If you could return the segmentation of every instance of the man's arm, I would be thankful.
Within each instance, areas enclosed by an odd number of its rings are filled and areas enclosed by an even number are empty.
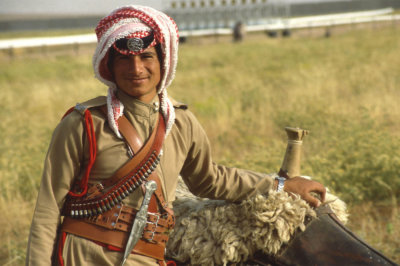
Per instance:
[[[191,192],[197,196],[215,199],[223,199],[231,201],[239,201],[253,195],[258,193],[267,194],[272,188],[274,179],[273,176],[248,170],[245,170],[232,167],[226,167],[213,162],[211,154],[211,148],[205,132],[197,120],[191,112],[186,109],[184,119],[186,119],[185,123],[185,127],[182,127],[185,132],[187,141],[187,156],[181,171],[181,175]]]
[[[211,148],[205,132],[195,117],[187,110],[189,119],[188,124],[190,127],[189,134],[191,139],[189,151],[184,165],[182,169],[181,174],[189,189],[192,193],[198,196],[216,199],[224,199],[232,201],[238,201],[258,193],[266,194],[271,190],[276,190],[278,181],[274,180],[275,175],[269,175],[241,169],[227,167],[213,163],[211,156]],[[318,206],[321,202],[309,193],[314,192],[320,195],[323,202],[325,195],[325,189],[323,185],[318,182],[299,177],[295,177],[287,180],[284,186],[284,191],[296,194],[313,206]]]
[[[80,164],[82,157],[83,137],[83,132],[82,119],[79,113],[73,112],[58,125],[54,132],[45,161],[43,174],[30,231],[28,246],[26,257],[26,265],[51,265],[51,257],[56,243],[57,235],[57,229],[60,223],[60,211],[64,202],[65,197],[70,189],[73,178],[79,174],[80,170]]]

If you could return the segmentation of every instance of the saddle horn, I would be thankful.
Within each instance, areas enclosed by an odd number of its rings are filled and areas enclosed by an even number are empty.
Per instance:
[[[289,178],[297,176],[300,176],[300,166],[302,147],[302,143],[305,136],[309,134],[310,131],[299,128],[289,127],[285,127],[285,130],[288,137],[286,150],[284,158],[282,165],[278,174],[283,177]]]

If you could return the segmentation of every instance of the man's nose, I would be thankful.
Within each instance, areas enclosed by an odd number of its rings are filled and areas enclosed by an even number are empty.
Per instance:
[[[144,68],[143,65],[143,63],[140,57],[141,56],[132,55],[134,56],[130,56],[130,59],[129,70],[132,74],[137,75],[142,73]]]

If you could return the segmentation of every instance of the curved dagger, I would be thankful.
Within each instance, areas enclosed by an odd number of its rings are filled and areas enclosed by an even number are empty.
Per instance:
[[[157,187],[156,181],[150,181],[145,184],[145,189],[146,189],[143,201],[139,210],[136,215],[125,249],[124,256],[120,266],[123,266],[127,259],[129,255],[142,235],[147,221],[147,212],[150,199]]]

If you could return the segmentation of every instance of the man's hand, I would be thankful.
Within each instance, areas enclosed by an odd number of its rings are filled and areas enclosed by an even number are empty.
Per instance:
[[[290,178],[285,181],[283,191],[290,193],[294,193],[300,195],[300,197],[312,206],[317,207],[325,200],[326,189],[321,183],[311,180],[306,179],[301,177],[293,177],[295,178]],[[320,195],[320,200],[310,194],[312,192],[316,193]]]

